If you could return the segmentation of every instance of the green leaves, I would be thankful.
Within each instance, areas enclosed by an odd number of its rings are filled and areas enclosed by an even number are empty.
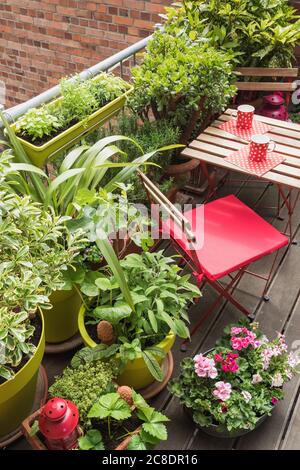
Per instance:
[[[146,350],[142,352],[142,354],[143,358],[151,374],[155,379],[156,380],[160,382],[163,380],[163,374],[160,366],[155,357],[152,353],[147,350]]]
[[[88,412],[88,417],[93,418],[104,419],[110,417],[118,421],[126,419],[131,416],[131,410],[129,405],[122,399],[118,393],[110,393],[100,397],[98,401],[93,405],[89,413]]]
[[[87,431],[87,432],[84,436],[80,437],[78,441],[80,451],[81,450],[105,450],[105,449],[102,436],[99,430],[93,429]]]
[[[131,314],[132,310],[129,305],[124,302],[117,302],[114,307],[98,307],[93,310],[93,315],[98,321],[105,320],[109,321],[110,323],[114,325],[118,323],[122,320],[129,317]]]

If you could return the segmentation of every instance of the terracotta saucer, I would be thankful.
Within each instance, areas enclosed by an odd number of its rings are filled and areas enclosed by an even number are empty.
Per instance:
[[[77,348],[78,346],[82,345],[83,341],[81,336],[79,333],[75,333],[77,334],[65,341],[60,343],[46,343],[45,352],[47,354],[58,354],[70,351]]]

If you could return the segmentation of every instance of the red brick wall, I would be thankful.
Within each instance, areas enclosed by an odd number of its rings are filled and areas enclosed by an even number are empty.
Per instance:
[[[6,106],[9,107],[22,102],[56,84],[59,78],[81,71],[110,56],[151,33],[154,24],[160,21],[159,13],[163,12],[165,5],[171,4],[173,0],[7,0],[0,0],[0,80],[4,81],[6,86]]]

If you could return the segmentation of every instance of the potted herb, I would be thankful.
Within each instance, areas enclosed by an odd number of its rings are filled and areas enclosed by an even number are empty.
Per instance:
[[[148,405],[144,399],[130,388],[125,386],[118,387],[115,384],[110,392],[104,393],[96,389],[94,394],[94,400],[88,411],[89,426],[80,430],[82,435],[79,437],[77,450],[140,450],[151,449],[161,441],[167,439],[167,431],[165,423],[169,421],[167,417]],[[41,410],[37,412],[25,419],[22,425],[25,435],[32,448],[36,450],[47,450],[42,434],[39,431],[38,420]],[[86,401],[83,395],[81,400]]]
[[[63,282],[62,271],[70,265],[76,252],[76,240],[72,235],[67,236],[63,218],[54,216],[53,212],[44,210],[38,203],[32,202],[29,196],[23,197],[8,192],[3,176],[6,171],[9,159],[4,152],[0,159],[0,251],[1,255],[0,272],[0,431],[0,438],[14,431],[31,409],[34,400],[37,377],[45,346],[45,336],[43,316],[38,307],[46,309],[51,307],[49,297],[53,291],[59,288]],[[67,243],[60,243],[64,238]]]
[[[120,78],[108,73],[103,72],[94,78],[82,81],[78,75],[70,79],[63,78],[60,83],[61,96],[55,100],[38,108],[31,109],[10,126],[33,163],[39,167],[43,166],[48,157],[64,150],[78,141],[85,135],[104,123],[117,113],[124,106],[128,94],[132,91],[132,87]]]
[[[176,335],[183,338],[189,337],[189,331],[186,325],[188,321],[187,309],[193,298],[200,295],[198,288],[189,282],[189,275],[179,276],[180,269],[174,262],[174,258],[164,256],[162,252],[153,253],[145,252],[141,254],[130,254],[119,262],[126,279],[132,302],[129,303],[120,288],[115,276],[106,270],[92,273],[88,273],[81,285],[81,291],[85,295],[84,304],[79,314],[79,330],[86,345],[95,349],[95,354],[108,356],[115,355],[121,361],[122,371],[118,378],[118,383],[128,385],[138,390],[147,386],[155,380],[162,381],[163,377],[160,365],[165,355],[172,348]]]
[[[93,429],[89,430],[83,437],[79,438],[79,450],[102,450],[106,449],[111,450],[144,450],[152,448],[161,441],[167,439],[167,430],[165,424],[170,419],[147,404],[143,397],[128,387],[119,387],[117,391],[103,395],[94,403],[88,414],[92,421]]]
[[[245,321],[235,325],[230,325],[225,328],[223,337],[212,350],[205,354],[199,354],[192,358],[183,359],[180,376],[171,382],[170,389],[173,394],[178,397],[197,425],[205,432],[213,436],[226,437],[237,437],[247,433],[258,427],[268,415],[271,415],[277,402],[284,397],[283,385],[297,372],[296,367],[300,360],[292,353],[288,354],[286,342],[283,335],[279,334],[275,340],[269,340],[259,331],[257,323],[249,324]]]

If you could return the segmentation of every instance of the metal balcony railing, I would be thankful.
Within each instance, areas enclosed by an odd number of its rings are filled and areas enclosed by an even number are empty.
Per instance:
[[[123,78],[126,73],[126,64],[129,65],[132,61],[132,65],[136,65],[137,61],[137,56],[147,45],[152,36],[152,34],[125,49],[98,63],[85,70],[78,75],[84,80],[91,78],[104,71],[111,71],[119,68],[120,76]],[[9,122],[13,122],[30,109],[39,106],[56,98],[60,95],[60,90],[59,85],[57,85],[30,99],[25,102],[5,110],[5,114]],[[0,120],[0,131],[3,127],[3,124]]]

